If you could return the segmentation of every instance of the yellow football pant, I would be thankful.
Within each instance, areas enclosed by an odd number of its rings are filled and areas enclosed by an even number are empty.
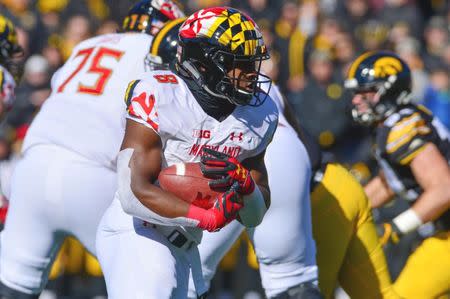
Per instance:
[[[405,266],[400,275],[394,284],[394,290],[403,298],[415,298],[419,299],[438,298],[449,298],[448,294],[450,291],[450,231],[439,233],[423,241],[421,245],[417,248],[409,258]]]
[[[384,254],[376,230],[367,198],[362,187],[352,175],[342,166],[335,164],[328,164],[322,182],[315,187],[312,193],[312,211],[313,233],[317,247],[317,262],[319,269],[319,287],[326,298],[332,298],[336,286],[338,282],[350,296],[352,299],[387,298],[399,298],[393,290]]]
[[[102,273],[99,262],[83,247],[79,241],[74,238],[68,237],[64,242],[52,266],[49,276],[49,280],[55,279],[59,276],[64,273],[69,274],[74,274],[85,273],[90,276],[101,277]]]

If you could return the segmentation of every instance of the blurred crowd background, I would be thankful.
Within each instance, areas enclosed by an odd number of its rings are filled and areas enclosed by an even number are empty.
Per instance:
[[[271,51],[271,59],[264,64],[264,70],[280,87],[301,123],[318,141],[325,152],[331,157],[348,166],[358,179],[364,183],[370,178],[375,166],[370,154],[370,137],[364,129],[356,127],[351,123],[348,110],[351,95],[343,87],[343,79],[352,60],[364,51],[384,49],[394,51],[408,63],[412,71],[414,101],[426,105],[450,129],[450,0],[204,0],[185,0],[179,2],[187,14],[204,7],[224,5],[235,7],[245,11],[254,18],[264,33],[265,41]],[[10,174],[29,124],[50,93],[51,76],[69,56],[74,45],[85,39],[100,34],[115,32],[120,28],[121,22],[133,0],[0,0],[0,13],[10,18],[16,26],[20,44],[24,47],[27,58],[24,75],[16,91],[17,101],[0,127],[0,185],[9,185]],[[76,242],[70,241],[65,245],[60,258],[51,275],[52,281],[45,298],[91,298],[105,296],[100,272],[92,257],[86,254]],[[261,292],[254,258],[246,246],[237,246],[222,264],[222,270],[216,277],[213,287],[213,294],[227,298],[257,298]],[[401,247],[387,253],[394,278],[401,266],[398,256],[412,246],[413,242],[409,242],[405,249]],[[389,216],[389,208],[377,215],[378,219]],[[245,237],[241,243],[247,245]]]

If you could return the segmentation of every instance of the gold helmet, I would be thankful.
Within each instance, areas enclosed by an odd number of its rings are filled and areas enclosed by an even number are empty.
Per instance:
[[[17,37],[14,25],[9,19],[2,15],[0,15],[0,64],[7,68],[9,72],[13,75],[15,80],[18,81],[21,76],[23,68],[23,63],[16,58],[22,58],[24,54],[22,47],[18,44]]]

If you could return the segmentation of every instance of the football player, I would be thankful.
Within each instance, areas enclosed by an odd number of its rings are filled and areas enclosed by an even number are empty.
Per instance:
[[[24,51],[18,43],[15,28],[13,24],[9,19],[2,15],[0,15],[0,116],[4,116],[5,112],[10,108],[14,100],[14,90],[21,77],[23,69],[23,63]]]
[[[362,187],[344,167],[334,163],[322,163],[319,146],[296,122],[289,108],[284,106],[284,101],[276,86],[271,86],[270,95],[284,115],[280,114],[278,127],[272,142],[268,147],[265,158],[271,193],[271,208],[260,225],[253,230],[248,230],[258,259],[263,287],[268,298],[317,298],[317,265],[320,291],[325,298],[332,298],[338,282],[352,298],[399,298],[393,291],[382,246],[378,238],[367,198]],[[199,248],[204,276],[208,287],[220,261],[245,228],[238,223],[232,223],[218,233],[205,233]],[[189,298],[195,298],[192,281],[190,287]],[[316,242],[317,256],[315,261],[315,249],[311,234]],[[313,181],[311,195],[309,193],[311,180]]]
[[[131,8],[123,23],[123,33],[102,35],[85,41],[76,46],[67,62],[52,78],[52,93],[32,123],[23,145],[22,156],[13,175],[11,189],[11,206],[1,238],[0,273],[0,298],[37,298],[46,283],[50,266],[64,239],[70,235],[76,237],[94,255],[96,229],[102,215],[113,199],[117,186],[115,157],[119,151],[124,132],[124,105],[121,98],[130,79],[145,71],[146,61],[154,40],[163,41],[168,29],[162,32],[163,26],[180,26],[183,20],[175,19],[184,15],[173,2],[160,0],[145,0],[139,2]]]
[[[7,112],[11,107],[15,98],[15,93],[14,93],[16,85],[20,80],[23,71],[24,51],[18,43],[17,37],[14,25],[9,19],[2,15],[0,15],[0,120],[3,120]],[[4,185],[0,187],[2,194],[0,200],[0,229],[2,231],[7,212],[9,203],[7,198],[3,195],[9,195],[9,188]]]
[[[435,235],[425,239],[409,258],[402,272],[394,284],[394,290],[403,298],[436,298],[450,290],[450,224],[450,166],[450,134],[438,119],[423,107],[411,104],[411,73],[407,64],[395,54],[381,51],[366,53],[357,58],[350,67],[345,85],[354,92],[352,114],[354,120],[373,129],[376,133],[375,146],[375,156],[381,169],[380,173],[367,184],[365,190],[369,197],[372,207],[378,207],[393,199],[395,195],[410,202],[411,207],[383,225],[384,230],[382,238],[383,242],[397,243],[401,237],[415,230],[425,223],[432,221],[437,229]]]
[[[97,233],[97,253],[105,276],[109,298],[187,298],[190,271],[199,296],[205,292],[197,246],[200,242],[203,230],[214,231],[220,229],[237,217],[247,226],[256,226],[261,222],[270,202],[264,158],[265,149],[270,142],[277,126],[278,111],[272,100],[260,88],[260,84],[271,81],[260,74],[260,63],[269,57],[260,30],[251,18],[240,11],[227,7],[214,7],[196,12],[187,19],[180,29],[180,45],[177,62],[170,69],[146,73],[129,84],[126,96],[128,111],[125,135],[117,162],[119,175],[118,190],[114,200],[102,219]],[[206,173],[211,174],[211,170],[220,176],[214,182],[229,190],[218,197],[214,206],[204,208],[192,205],[159,188],[154,183],[161,169],[174,163],[189,162],[202,162]],[[209,134],[197,134],[207,130]]]
[[[254,247],[259,264],[262,285],[268,298],[321,298],[317,285],[318,272],[315,259],[316,251],[312,233],[310,200],[311,164],[305,144],[297,137],[297,133],[289,123],[283,114],[280,113],[278,127],[273,139],[266,152],[265,161],[267,169],[271,194],[271,206],[261,224],[255,228],[247,230]],[[235,221],[217,233],[205,233],[199,248],[204,278],[208,287],[220,261],[246,227]],[[280,93],[275,85],[268,92],[277,105],[279,111],[284,111]],[[196,298],[193,290],[194,286],[191,281],[190,287],[189,298]],[[265,90],[269,89],[264,85]]]

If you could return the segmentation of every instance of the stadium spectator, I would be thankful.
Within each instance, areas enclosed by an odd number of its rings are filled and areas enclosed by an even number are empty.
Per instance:
[[[316,50],[310,56],[308,60],[308,67],[310,74],[306,80],[305,88],[299,92],[291,93],[288,97],[296,112],[298,118],[307,131],[315,137],[323,148],[328,148],[335,144],[336,140],[342,136],[348,128],[349,122],[346,118],[345,113],[346,104],[348,99],[348,94],[344,93],[341,83],[343,77],[334,68],[332,58],[328,52]]]
[[[430,109],[436,117],[438,117],[445,126],[450,130],[450,81],[449,68],[442,66],[431,71],[430,78],[430,83],[425,92],[424,99],[424,105]]]
[[[262,22],[267,22],[272,23],[276,20],[278,13],[277,6],[274,1],[264,0],[257,0],[239,1],[231,1],[231,6],[241,9],[253,17],[257,24],[259,24]]]
[[[420,46],[419,42],[415,39],[411,37],[406,39],[401,43],[397,44],[395,48],[395,52],[408,64],[411,70],[412,84],[412,90],[411,95],[415,103],[421,100],[424,94],[426,86],[428,85],[428,74],[424,68],[424,64],[420,56]]]
[[[47,61],[42,55],[32,55],[27,61],[25,65],[23,80],[21,85],[17,88],[16,93],[17,96],[16,103],[8,115],[7,119],[9,124],[14,127],[18,127],[24,124],[29,124],[38,110],[50,93],[50,69]]]
[[[422,34],[423,26],[423,18],[422,14],[419,10],[415,1],[403,0],[385,0],[385,4],[383,8],[379,14],[379,18],[390,27],[392,27],[399,23],[403,23],[408,24],[411,28],[411,34],[416,38],[420,38]]]
[[[449,31],[447,27],[446,21],[441,17],[435,16],[430,19],[424,32],[425,49],[424,50],[423,56],[426,67],[430,70],[440,66],[442,62],[442,56],[446,47],[448,46],[449,40]]]
[[[334,51],[335,65],[337,70],[341,70],[341,73],[343,77],[346,75],[349,65],[356,54],[356,50],[354,42],[352,35],[347,32],[342,32],[337,39],[334,46]]]
[[[65,61],[70,55],[72,51],[73,47],[82,41],[90,37],[91,37],[91,24],[86,16],[82,15],[75,15],[70,18],[67,23],[65,27],[64,32],[62,36],[61,50],[63,55]]]
[[[345,30],[354,34],[359,31],[361,27],[365,25],[366,22],[374,17],[373,11],[370,7],[368,1],[364,0],[346,0],[337,8],[336,14],[340,20],[342,20]]]
[[[385,47],[387,40],[389,31],[389,27],[384,23],[377,19],[371,19],[361,26],[357,28],[359,29],[355,33],[355,37],[357,41],[360,48],[366,50],[373,51],[381,49]]]
[[[303,52],[306,36],[298,29],[299,11],[297,3],[292,0],[288,0],[283,3],[279,17],[274,25],[275,38],[274,43],[274,49],[280,53],[280,65],[278,81],[280,87],[282,91],[290,90],[291,91],[299,91],[303,86],[303,77],[304,73],[303,58]]]

